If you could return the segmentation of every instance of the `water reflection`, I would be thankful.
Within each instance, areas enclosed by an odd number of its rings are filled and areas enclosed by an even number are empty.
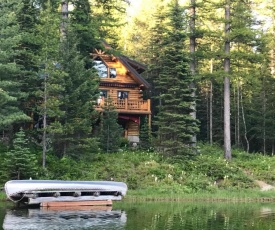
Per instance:
[[[271,217],[271,216],[275,217],[275,210],[271,208],[266,207],[262,207],[260,211],[260,217]]]
[[[124,229],[126,221],[126,215],[124,211],[118,210],[114,210],[110,207],[103,207],[95,209],[90,209],[93,207],[81,207],[76,209],[72,207],[60,210],[56,209],[24,209],[6,210],[6,213],[3,224],[3,229],[6,230],[38,230],[44,230],[49,229],[53,230],[64,229]]]
[[[173,202],[169,203],[159,202],[149,203],[151,202],[138,203],[118,202],[113,207],[97,207],[97,210],[92,210],[88,207],[77,208],[77,210],[70,208],[60,210],[56,209],[14,209],[2,207],[2,212],[0,203],[0,230],[3,223],[4,230],[25,230],[66,229],[98,229],[111,230],[111,229],[122,230],[191,230],[275,230],[275,204],[273,203],[214,203],[199,203]]]
[[[127,213],[127,223],[125,229],[130,230],[134,229],[167,230],[199,230],[201,229],[208,230],[275,230],[275,204],[245,203],[240,203],[236,204],[232,203],[184,203],[186,202],[179,203],[175,203],[171,203],[133,204],[127,207],[123,207]]]

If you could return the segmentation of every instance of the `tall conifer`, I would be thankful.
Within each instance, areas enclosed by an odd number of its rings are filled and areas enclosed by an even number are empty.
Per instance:
[[[108,153],[117,152],[120,146],[122,133],[123,131],[122,127],[117,123],[118,118],[118,114],[115,110],[115,108],[112,102],[112,99],[108,97],[106,101],[105,102],[104,111],[102,114],[101,119],[101,133],[100,138],[101,148]]]
[[[23,112],[19,107],[19,101],[25,96],[21,90],[22,83],[21,74],[21,69],[16,62],[16,58],[18,55],[18,49],[22,41],[22,33],[20,33],[20,26],[18,21],[17,16],[22,8],[22,1],[12,0],[0,0],[0,69],[0,131],[11,131],[14,124],[24,121],[29,120],[29,117],[23,113]]]
[[[59,155],[69,155],[78,157],[82,154],[89,152],[95,143],[91,138],[92,125],[96,116],[95,111],[93,108],[93,101],[96,101],[98,93],[98,85],[99,79],[96,73],[91,69],[86,69],[84,60],[80,53],[77,51],[78,43],[76,39],[75,32],[74,30],[70,30],[71,27],[69,26],[66,33],[66,38],[62,40],[60,51],[59,67],[64,72],[63,83],[64,90],[62,92],[59,96],[63,102],[59,109],[64,113],[57,119],[58,123],[58,129],[53,140],[54,144],[54,148]]]
[[[60,67],[59,60],[60,34],[60,15],[54,7],[48,1],[40,16],[40,22],[37,27],[38,32],[37,36],[41,45],[41,49],[38,61],[40,65],[38,75],[40,79],[40,91],[38,95],[41,103],[38,108],[39,119],[36,125],[39,131],[42,131],[43,164],[44,168],[46,164],[46,154],[54,137],[55,133],[59,132],[59,127],[58,118],[62,116],[65,112],[61,110],[61,106],[64,102],[62,97],[60,96],[64,90],[64,71]]]
[[[168,20],[166,27],[166,33],[164,37],[162,56],[162,65],[155,86],[159,94],[157,96],[160,102],[158,106],[159,111],[157,115],[156,124],[158,128],[158,146],[163,153],[170,154],[183,154],[185,149],[190,143],[190,139],[198,130],[195,119],[189,114],[192,112],[191,105],[194,101],[193,92],[189,86],[193,79],[192,75],[189,68],[189,55],[186,50],[184,43],[187,37],[185,32],[186,30],[186,24],[184,24],[183,11],[178,2],[179,1],[174,0],[170,6],[167,14]]]
[[[88,57],[89,59],[89,55],[93,50],[93,49],[98,47],[99,45],[99,25],[95,18],[96,17],[92,17],[92,10],[90,2],[87,0],[75,0],[71,1],[74,7],[73,9],[70,13],[70,24],[75,33],[75,37],[76,36],[78,41],[78,45],[77,47],[79,51],[83,57]],[[86,61],[88,61],[87,58]]]
[[[20,66],[21,70],[21,74],[22,90],[25,94],[24,100],[21,100],[21,106],[22,110],[32,118],[31,124],[26,127],[33,128],[35,121],[35,116],[37,115],[37,111],[34,109],[39,105],[39,100],[36,99],[40,83],[40,79],[37,74],[39,70],[39,63],[38,63],[41,44],[39,44],[39,40],[37,37],[38,32],[37,29],[37,25],[39,22],[39,9],[35,6],[36,0],[22,0],[22,7],[20,11],[17,15],[17,17],[19,24],[19,30],[22,35],[22,40],[18,48],[19,52],[16,58],[16,63]]]
[[[15,140],[14,138],[12,149],[10,150],[5,154],[4,163],[3,165],[6,172],[6,176],[7,176],[6,180],[12,179],[16,179],[18,180],[23,179],[27,179],[31,177],[35,177],[38,169],[37,160],[35,154],[33,154],[28,146],[29,144],[27,140],[24,132],[22,127],[18,133],[16,133]]]

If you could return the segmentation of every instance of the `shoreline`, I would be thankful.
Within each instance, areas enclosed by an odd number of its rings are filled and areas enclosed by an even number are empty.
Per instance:
[[[166,194],[153,193],[151,191],[149,196],[146,190],[138,190],[140,191],[133,190],[129,190],[127,195],[119,202],[162,202],[210,202],[208,203],[214,202],[218,202],[225,203],[223,202],[238,203],[261,202],[266,203],[275,202],[275,191],[273,190],[266,191],[254,190],[231,191],[229,190],[219,190],[214,193],[198,192],[199,193],[188,194],[184,193],[180,194],[172,194],[174,193]],[[5,192],[0,192],[0,202],[11,202],[6,196]]]

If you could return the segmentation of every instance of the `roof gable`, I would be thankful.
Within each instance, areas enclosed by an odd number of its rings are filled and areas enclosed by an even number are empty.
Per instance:
[[[133,74],[134,79],[141,85],[147,89],[148,88],[150,88],[150,84],[139,74],[143,72],[146,70],[145,66],[137,62],[132,60],[125,56],[120,56],[116,58],[127,68],[129,72]]]
[[[130,73],[134,80],[135,81],[144,88],[146,89],[150,88],[150,84],[141,76],[141,72],[142,73],[146,70],[146,66],[123,55],[117,56],[115,56],[111,54],[105,54],[105,52],[103,51],[94,50],[97,52],[91,54],[94,61],[95,60],[99,58],[105,63],[119,61],[127,70]]]

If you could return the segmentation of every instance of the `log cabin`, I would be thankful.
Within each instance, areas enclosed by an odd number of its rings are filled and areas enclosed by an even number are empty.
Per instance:
[[[124,137],[127,138],[130,143],[139,143],[139,138],[141,122],[142,118],[148,117],[148,127],[151,123],[151,110],[150,99],[143,96],[150,90],[150,84],[140,75],[146,70],[146,66],[125,56],[115,56],[110,54],[106,54],[99,50],[95,50],[95,52],[91,54],[93,61],[94,67],[97,71],[100,78],[99,88],[100,94],[96,104],[96,110],[100,112],[104,112],[104,102],[108,98],[110,98],[118,114],[118,123],[124,128]]]

